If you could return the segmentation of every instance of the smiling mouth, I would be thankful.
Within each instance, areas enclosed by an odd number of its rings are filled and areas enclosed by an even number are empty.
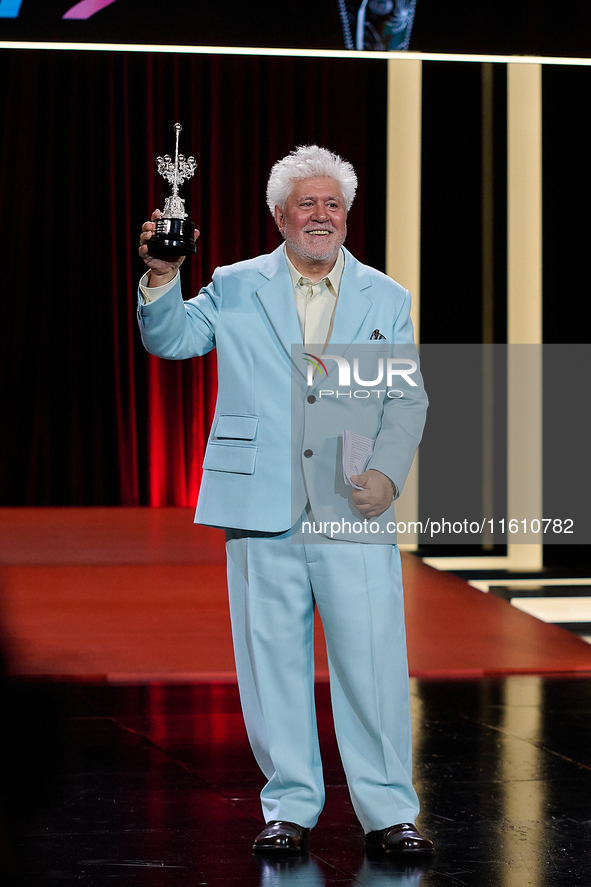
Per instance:
[[[305,232],[314,236],[322,236],[327,235],[333,233],[332,231],[325,229],[313,229]]]

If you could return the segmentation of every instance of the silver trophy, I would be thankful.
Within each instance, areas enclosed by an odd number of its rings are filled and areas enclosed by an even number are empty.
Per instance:
[[[185,202],[179,195],[179,188],[184,182],[192,177],[197,167],[197,162],[193,156],[186,158],[183,154],[179,154],[179,135],[182,128],[181,123],[176,123],[174,127],[176,138],[175,156],[174,162],[169,154],[155,158],[158,171],[172,187],[172,195],[166,198],[162,215],[156,222],[155,231],[148,244],[149,254],[155,257],[166,259],[170,257],[189,255],[196,251],[194,236],[194,224],[187,217],[184,206]]]

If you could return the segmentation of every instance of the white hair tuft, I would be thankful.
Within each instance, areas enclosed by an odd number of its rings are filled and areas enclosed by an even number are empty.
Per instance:
[[[338,155],[317,145],[298,146],[283,158],[275,163],[270,172],[267,188],[267,204],[272,216],[276,205],[283,209],[295,182],[304,179],[318,177],[329,177],[335,179],[339,185],[344,198],[347,211],[349,211],[354,199],[358,182],[356,173],[352,165]]]

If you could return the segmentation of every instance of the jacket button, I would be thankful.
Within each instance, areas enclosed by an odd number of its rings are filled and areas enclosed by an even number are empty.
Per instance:
[[[310,449],[306,449],[304,452],[304,456],[307,458],[309,458],[313,455],[313,451]]]
[[[315,403],[316,399],[317,398],[313,395],[308,395],[307,399],[308,403],[312,404]]]

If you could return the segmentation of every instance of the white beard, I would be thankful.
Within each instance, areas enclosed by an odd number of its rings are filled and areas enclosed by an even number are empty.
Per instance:
[[[346,237],[347,231],[346,226],[340,239],[330,235],[326,236],[327,243],[323,243],[325,236],[319,235],[309,235],[301,230],[294,234],[286,227],[284,230],[283,235],[290,250],[294,254],[299,256],[303,259],[310,261],[327,262],[332,259],[336,260],[340,248],[344,242]]]

